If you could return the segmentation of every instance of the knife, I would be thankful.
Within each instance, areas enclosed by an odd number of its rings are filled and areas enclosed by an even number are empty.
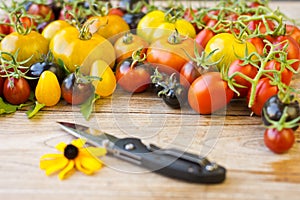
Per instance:
[[[209,161],[206,157],[202,157],[195,154],[172,148],[164,149],[153,144],[147,145],[143,144],[141,140],[133,137],[123,138],[118,138],[108,133],[79,124],[66,122],[58,122],[61,128],[65,131],[76,137],[86,139],[89,144],[106,148],[108,155],[110,155],[128,162],[142,167],[162,175],[187,182],[211,184],[220,183],[224,181],[226,176],[226,169],[216,163]]]

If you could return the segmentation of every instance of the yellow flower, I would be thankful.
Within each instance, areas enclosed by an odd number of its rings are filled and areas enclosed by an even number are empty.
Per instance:
[[[47,154],[43,155],[40,159],[40,168],[45,171],[46,175],[50,175],[56,172],[60,171],[58,175],[59,179],[64,179],[76,171],[76,169],[88,175],[92,174],[96,171],[102,168],[103,162],[96,157],[106,155],[106,148],[88,147],[84,147],[86,141],[82,139],[76,139],[71,142],[71,144],[66,144],[62,142],[55,147],[64,154]]]

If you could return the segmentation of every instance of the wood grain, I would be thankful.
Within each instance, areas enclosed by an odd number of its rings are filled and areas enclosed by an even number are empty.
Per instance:
[[[232,101],[227,108],[213,115],[198,115],[187,106],[180,110],[171,109],[149,91],[141,94],[129,95],[119,90],[112,97],[100,99],[96,104],[91,120],[87,121],[81,116],[78,107],[68,105],[62,101],[57,106],[44,109],[31,119],[27,119],[25,109],[9,115],[0,115],[0,161],[0,199],[104,199],[138,200],[143,199],[155,200],[170,199],[202,199],[221,200],[244,199],[262,200],[285,199],[298,200],[300,193],[299,187],[300,183],[300,129],[296,133],[296,143],[288,153],[280,155],[273,154],[263,145],[263,128],[260,117],[251,116],[244,99]],[[46,153],[56,152],[54,146],[60,141],[68,142],[74,139],[59,128],[56,121],[66,121],[82,123],[104,130],[120,137],[131,136],[140,137],[147,143],[154,143],[162,147],[175,147],[208,156],[210,160],[215,161],[227,168],[227,177],[224,183],[215,185],[206,185],[186,183],[160,176],[109,157],[103,158],[106,166],[93,176],[87,176],[77,173],[65,181],[59,181],[56,176],[47,177],[39,168],[39,157]],[[299,2],[273,2],[272,6],[280,5],[286,13],[296,17],[300,9]],[[294,88],[300,89],[300,76],[296,75],[292,83]]]

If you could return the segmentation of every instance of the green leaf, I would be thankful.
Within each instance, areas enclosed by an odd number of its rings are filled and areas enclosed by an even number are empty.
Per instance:
[[[0,98],[0,114],[7,114],[16,112],[19,107],[19,105],[12,105],[8,103],[5,103],[1,97]]]
[[[42,104],[37,101],[35,101],[35,105],[31,108],[33,109],[28,110],[26,113],[26,114],[29,119],[36,115],[40,109],[41,110],[44,106],[45,108],[45,104]]]
[[[100,99],[100,96],[96,94],[91,95],[83,104],[81,104],[80,110],[82,114],[85,118],[87,120],[88,120],[93,110],[94,102],[95,104],[96,100]]]

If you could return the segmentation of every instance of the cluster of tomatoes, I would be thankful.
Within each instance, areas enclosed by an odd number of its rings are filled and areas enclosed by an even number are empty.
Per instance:
[[[8,103],[17,105],[25,103],[31,98],[31,92],[38,103],[48,106],[56,105],[62,97],[68,103],[78,105],[93,103],[97,98],[112,95],[117,84],[125,90],[132,93],[143,92],[152,86],[165,103],[173,108],[179,108],[186,103],[198,114],[210,114],[223,108],[234,98],[246,98],[248,106],[255,115],[262,116],[264,124],[268,126],[265,136],[266,145],[275,152],[287,151],[292,145],[279,146],[287,143],[292,144],[294,132],[298,126],[300,109],[297,100],[297,92],[289,86],[293,76],[299,68],[300,50],[300,30],[283,15],[278,10],[274,11],[259,1],[243,2],[231,0],[222,0],[213,7],[192,9],[176,4],[160,7],[148,4],[148,1],[121,1],[114,7],[107,1],[92,0],[90,1],[74,0],[72,1],[54,1],[50,4],[24,1],[6,7],[7,14],[0,25],[0,32],[2,39],[0,44],[1,58],[0,94]],[[271,101],[274,97],[278,101]]]

